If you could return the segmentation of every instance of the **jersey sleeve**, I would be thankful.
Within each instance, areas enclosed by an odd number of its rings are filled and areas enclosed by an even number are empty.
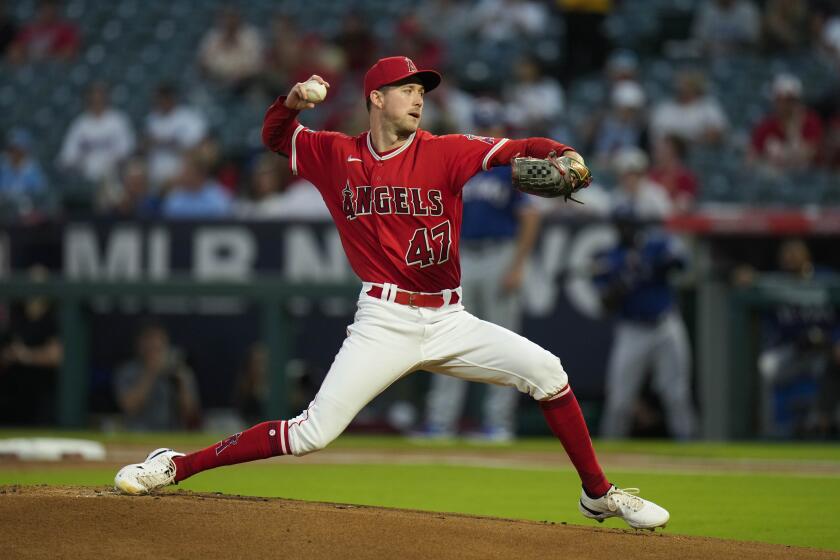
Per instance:
[[[288,157],[292,174],[308,180],[317,186],[327,183],[333,157],[335,139],[342,135],[336,132],[314,131],[303,126],[297,119],[298,111],[285,107],[285,96],[278,98],[269,108],[265,116],[262,131],[262,139],[265,146],[272,151]]]
[[[545,158],[552,152],[560,154],[573,148],[547,138],[529,138],[517,140],[463,134],[441,136],[442,153],[450,173],[450,179],[454,191],[460,191],[465,183],[476,173],[497,166],[509,165],[514,156],[524,156]]]

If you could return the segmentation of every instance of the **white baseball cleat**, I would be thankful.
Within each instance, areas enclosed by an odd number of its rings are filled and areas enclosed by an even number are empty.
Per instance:
[[[166,448],[160,448],[151,452],[143,463],[133,464],[128,465],[119,470],[115,477],[115,489],[123,493],[135,495],[147,493],[174,483],[176,468],[173,458],[185,455]]]
[[[590,498],[583,490],[579,504],[579,510],[585,517],[602,522],[605,518],[620,517],[632,528],[653,530],[658,527],[664,527],[669,519],[669,512],[655,503],[644,499],[638,496],[639,490],[635,488],[619,489],[613,485],[605,495],[597,499]]]

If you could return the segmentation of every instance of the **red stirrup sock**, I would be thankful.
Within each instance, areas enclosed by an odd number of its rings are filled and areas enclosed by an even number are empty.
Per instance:
[[[607,493],[611,486],[599,465],[581,409],[570,387],[567,386],[567,392],[560,397],[547,401],[540,401],[539,405],[548,424],[554,434],[561,442],[568,456],[579,474],[584,489],[590,497],[597,498]]]
[[[182,457],[175,457],[176,472],[175,483],[200,472],[217,467],[262,459],[274,456],[291,454],[287,421],[271,421],[261,423],[246,430],[229,437],[214,445]]]

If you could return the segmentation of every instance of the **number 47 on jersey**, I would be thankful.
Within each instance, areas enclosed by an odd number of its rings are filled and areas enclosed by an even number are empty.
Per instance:
[[[431,228],[424,227],[416,229],[409,243],[405,259],[408,266],[416,266],[425,267],[446,262],[449,258],[451,243],[451,222],[447,220]]]

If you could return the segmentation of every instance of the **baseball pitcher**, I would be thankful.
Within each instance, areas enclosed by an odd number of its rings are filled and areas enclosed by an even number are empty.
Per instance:
[[[351,266],[362,282],[355,319],[316,397],[297,418],[267,421],[187,456],[165,448],[153,451],[143,463],[126,466],[116,474],[116,488],[130,494],[145,493],[180,481],[207,469],[280,455],[301,456],[324,448],[344,431],[356,414],[369,402],[398,379],[418,369],[462,379],[515,387],[537,401],[553,433],[559,438],[581,478],[583,488],[578,506],[584,516],[598,520],[621,516],[631,527],[652,529],[664,525],[670,516],[666,510],[610,483],[598,463],[583,416],[558,357],[521,336],[467,313],[462,304],[459,251],[462,210],[462,187],[476,172],[511,163],[515,183],[523,190],[547,196],[570,196],[588,184],[589,174],[581,157],[570,147],[545,138],[512,139],[463,135],[435,136],[419,128],[426,93],[440,84],[441,76],[433,70],[418,70],[410,58],[399,56],[380,59],[364,76],[364,96],[370,112],[370,130],[354,137],[332,132],[310,130],[297,121],[298,112],[314,108],[330,85],[317,76],[296,85],[267,110],[261,137],[268,149],[288,157],[292,173],[311,181],[319,190],[333,218]]]

